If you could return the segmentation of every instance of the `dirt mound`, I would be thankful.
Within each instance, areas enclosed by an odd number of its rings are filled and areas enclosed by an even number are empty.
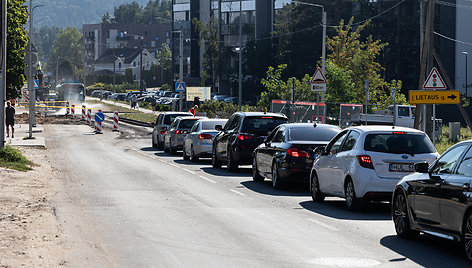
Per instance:
[[[42,124],[40,125],[49,124],[55,124],[74,125],[83,124],[84,122],[80,120],[81,118],[82,117],[75,115],[77,116],[73,119],[64,115],[47,115],[39,113],[37,113],[36,116],[35,120],[36,124]],[[19,114],[15,115],[15,123],[20,124],[29,124],[29,115],[26,113],[22,113],[24,114]]]

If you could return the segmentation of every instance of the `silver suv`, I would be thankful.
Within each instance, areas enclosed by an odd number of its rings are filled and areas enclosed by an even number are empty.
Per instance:
[[[163,148],[164,142],[164,137],[170,126],[175,119],[180,116],[192,116],[194,115],[188,112],[162,112],[164,113],[160,113],[155,123],[152,135],[152,147],[157,148]]]

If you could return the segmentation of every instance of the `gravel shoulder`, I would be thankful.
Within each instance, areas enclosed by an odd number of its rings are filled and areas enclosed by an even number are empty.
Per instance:
[[[59,178],[59,174],[47,157],[47,150],[41,149],[20,149],[26,157],[38,164],[32,171],[23,172],[0,168],[0,183],[1,187],[0,204],[0,267],[19,267],[23,266],[30,267],[55,267],[65,265],[64,253],[65,247],[62,241],[63,235],[55,214],[55,208],[52,201],[54,181]]]

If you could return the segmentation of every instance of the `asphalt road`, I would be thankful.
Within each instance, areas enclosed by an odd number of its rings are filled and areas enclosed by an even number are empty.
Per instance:
[[[261,184],[252,181],[250,166],[241,168],[237,173],[230,173],[225,170],[212,168],[209,160],[203,160],[196,164],[151,148],[150,136],[135,134],[119,134],[105,130],[104,135],[94,135],[88,126],[76,126],[50,125],[45,127],[50,158],[65,175],[54,198],[57,216],[64,230],[65,242],[70,250],[67,255],[69,265],[73,267],[255,267],[370,267],[414,267],[418,266],[437,267],[459,267],[468,265],[459,246],[454,243],[426,236],[410,241],[397,238],[390,217],[388,204],[369,205],[357,212],[347,212],[342,199],[328,198],[324,204],[314,204],[308,191],[302,185],[292,185],[283,191],[272,190],[270,181]]]

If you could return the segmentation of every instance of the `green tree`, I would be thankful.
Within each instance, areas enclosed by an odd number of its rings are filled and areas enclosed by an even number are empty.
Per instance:
[[[392,80],[391,82],[386,82],[381,76],[381,72],[385,69],[376,61],[381,52],[388,44],[384,43],[380,40],[374,40],[372,36],[368,36],[365,41],[361,41],[361,32],[369,25],[370,21],[368,21],[354,29],[352,25],[354,18],[352,17],[346,26],[342,19],[340,25],[337,29],[337,35],[331,38],[327,37],[327,49],[329,53],[327,59],[328,62],[332,63],[346,71],[349,70],[349,76],[353,86],[352,89],[355,97],[352,102],[363,103],[365,99],[364,80],[369,81],[371,103],[376,103],[380,104],[382,108],[391,103],[389,97],[390,87],[396,87],[399,91],[401,88],[401,81]],[[406,103],[406,98],[402,93],[397,93],[397,103]]]
[[[82,33],[75,28],[67,27],[58,34],[56,39],[52,47],[52,53],[47,65],[47,69],[54,74],[57,67],[59,70],[61,75],[72,75],[79,78],[83,73],[83,55],[82,42],[83,38]]]
[[[28,39],[25,27],[23,27],[27,24],[28,14],[28,9],[25,4],[25,0],[8,0],[7,19],[7,32],[8,36],[7,41],[7,55],[6,62],[7,60],[6,95],[7,99],[15,98],[21,96],[21,89],[24,85],[26,78],[24,73],[26,66],[25,60],[27,43],[28,43]]]
[[[108,13],[110,12],[107,12],[103,15],[102,15],[100,23],[103,24],[108,24],[112,23],[112,19],[110,14]]]
[[[47,26],[42,26],[41,28],[33,30],[34,34],[34,43],[38,51],[38,56],[41,62],[46,62],[50,57],[52,52],[52,48],[53,44],[57,37],[57,36],[61,30],[59,27],[51,26],[53,27]]]
[[[168,44],[162,44],[161,49],[158,49],[160,50],[156,52],[156,57],[159,63],[159,67],[160,79],[161,85],[166,83],[168,84],[172,83],[172,53],[170,49],[167,45]]]
[[[113,21],[114,23],[123,24],[130,24],[137,23],[141,20],[142,14],[142,9],[140,5],[136,2],[134,0],[133,2],[120,5],[120,6],[114,8],[114,17]]]
[[[202,59],[201,82],[201,86],[207,85],[207,80],[211,81],[211,86],[215,85],[218,79],[219,67],[219,56],[217,30],[217,26],[218,20],[215,15],[212,14],[207,24],[205,24],[201,21],[196,18],[193,19],[192,22],[194,24],[196,31],[199,35],[199,46],[204,48],[204,51]]]

